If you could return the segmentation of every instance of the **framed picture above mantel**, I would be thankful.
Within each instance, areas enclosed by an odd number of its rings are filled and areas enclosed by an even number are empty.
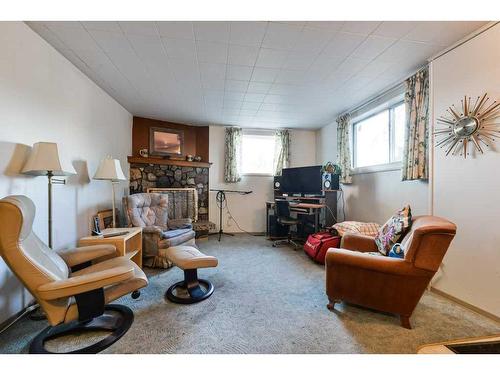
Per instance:
[[[159,127],[151,127],[149,134],[149,154],[155,156],[162,156],[169,157],[182,156],[184,149],[184,131],[179,129],[170,129]]]

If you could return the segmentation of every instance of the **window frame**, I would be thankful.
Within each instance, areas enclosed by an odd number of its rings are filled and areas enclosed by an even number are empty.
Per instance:
[[[385,171],[397,170],[401,168],[402,160],[394,160],[395,156],[395,108],[405,103],[403,95],[399,95],[394,98],[379,106],[373,109],[361,114],[353,119],[351,126],[351,135],[350,139],[351,153],[351,164],[352,174],[372,173],[376,172]],[[359,167],[356,166],[356,153],[357,149],[356,132],[356,125],[365,120],[378,115],[386,110],[389,111],[389,147],[388,151],[389,161],[385,163]]]
[[[245,129],[245,127],[242,131],[241,146],[241,176],[258,177],[270,177],[274,176],[274,170],[269,173],[257,173],[253,172],[247,173],[243,172],[243,157],[244,159],[243,150],[243,138],[247,135],[267,136],[272,137],[275,143],[275,131],[270,129]],[[273,150],[273,163],[274,161],[274,148]]]

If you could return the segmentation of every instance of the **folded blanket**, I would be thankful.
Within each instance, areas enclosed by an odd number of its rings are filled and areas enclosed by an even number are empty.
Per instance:
[[[341,237],[346,233],[354,233],[366,235],[373,237],[377,236],[380,226],[380,225],[376,223],[368,223],[353,221],[346,221],[334,224],[332,227],[336,230]]]

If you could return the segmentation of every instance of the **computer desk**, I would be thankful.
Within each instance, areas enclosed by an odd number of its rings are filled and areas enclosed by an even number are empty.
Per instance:
[[[319,232],[319,221],[321,210],[327,206],[324,204],[307,203],[301,202],[299,203],[290,203],[290,212],[294,212],[300,215],[314,215],[315,225],[315,232]],[[269,236],[269,210],[274,209],[275,201],[266,201],[266,236],[270,237]]]

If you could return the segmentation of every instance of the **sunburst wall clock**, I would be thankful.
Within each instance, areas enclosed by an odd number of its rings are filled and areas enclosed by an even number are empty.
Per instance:
[[[438,118],[437,122],[439,126],[434,133],[436,140],[435,147],[446,148],[446,156],[450,155],[463,155],[465,159],[472,147],[479,152],[483,153],[483,146],[489,147],[494,140],[500,137],[500,103],[496,101],[488,104],[489,98],[486,93],[482,97],[478,96],[473,103],[471,97],[465,96],[461,103],[461,110],[459,110],[453,105],[447,109],[447,114]]]

